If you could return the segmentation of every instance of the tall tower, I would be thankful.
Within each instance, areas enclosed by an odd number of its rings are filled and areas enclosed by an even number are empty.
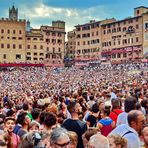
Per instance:
[[[27,19],[26,26],[26,31],[29,32],[31,32],[29,31],[33,28],[30,26],[30,21],[28,20]]]
[[[12,20],[18,20],[18,8],[15,9],[14,4],[13,4],[12,8],[9,8],[9,19]]]
[[[65,29],[65,22],[63,21],[57,20],[59,21],[52,21],[52,26],[55,27]]]

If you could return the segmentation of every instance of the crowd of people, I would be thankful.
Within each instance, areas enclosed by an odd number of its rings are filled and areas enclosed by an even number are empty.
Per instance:
[[[29,67],[13,68],[9,68],[0,71],[0,147],[5,148],[148,148],[148,63],[137,63],[139,64],[129,63],[131,64],[109,65],[100,65],[96,67],[90,67],[76,68],[77,67],[66,68]]]

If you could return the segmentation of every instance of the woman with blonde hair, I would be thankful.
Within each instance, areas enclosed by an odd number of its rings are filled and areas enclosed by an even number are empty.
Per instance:
[[[78,137],[76,133],[72,131],[68,131],[68,135],[70,139],[71,143],[70,141],[70,148],[76,148],[77,146],[78,141]]]
[[[127,148],[127,140],[119,135],[110,135],[106,138],[108,138],[110,144],[110,148]]]

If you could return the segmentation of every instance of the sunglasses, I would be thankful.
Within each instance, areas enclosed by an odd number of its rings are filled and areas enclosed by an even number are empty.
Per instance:
[[[62,147],[68,146],[70,143],[70,141],[66,142],[68,143],[61,144],[55,143],[55,145]]]

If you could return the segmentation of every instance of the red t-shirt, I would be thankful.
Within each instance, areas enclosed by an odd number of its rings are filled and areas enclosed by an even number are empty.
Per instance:
[[[123,112],[121,109],[114,109],[109,115],[109,116],[115,123],[116,125],[117,118],[119,114]]]

